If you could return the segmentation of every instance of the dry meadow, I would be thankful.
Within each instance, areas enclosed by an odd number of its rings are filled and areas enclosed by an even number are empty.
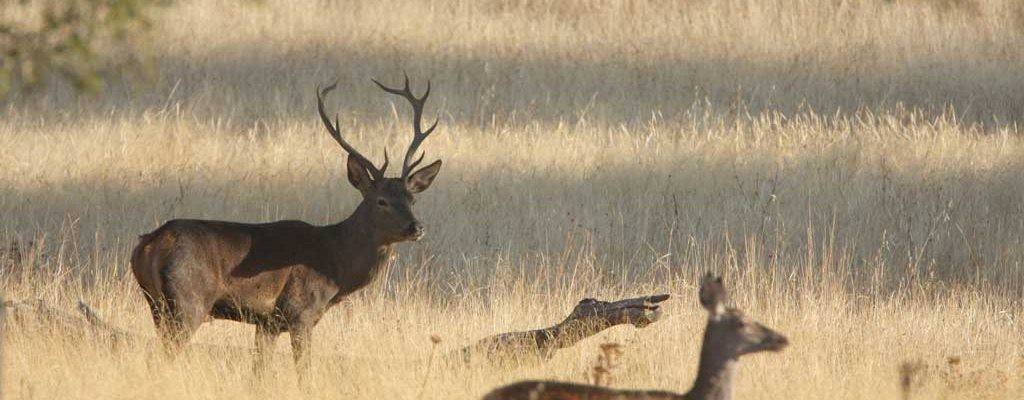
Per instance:
[[[158,12],[152,40],[138,43],[151,61],[133,72],[112,76],[100,96],[78,96],[62,85],[8,100],[0,111],[0,292],[5,299],[41,299],[69,309],[82,298],[113,324],[139,335],[156,336],[147,309],[126,263],[137,236],[172,218],[208,218],[256,222],[292,218],[324,225],[344,219],[360,199],[345,177],[343,151],[329,139],[315,115],[314,86],[339,80],[339,89],[329,100],[351,141],[373,159],[400,153],[410,137],[408,106],[372,86],[371,76],[396,85],[406,70],[416,86],[431,78],[434,89],[426,114],[440,116],[440,130],[424,144],[428,159],[444,159],[441,176],[415,206],[428,231],[423,242],[399,245],[399,256],[379,280],[330,311],[314,332],[314,377],[304,389],[297,385],[284,338],[270,380],[254,384],[248,360],[193,352],[170,364],[145,348],[114,352],[65,332],[9,327],[3,332],[1,394],[9,399],[476,398],[498,385],[527,377],[585,381],[603,342],[621,343],[624,355],[612,374],[614,387],[686,391],[694,376],[704,316],[696,301],[696,279],[707,270],[723,274],[737,307],[791,337],[790,349],[743,359],[735,397],[742,399],[900,399],[899,369],[906,362],[922,366],[909,384],[914,399],[1020,399],[1024,394],[1024,137],[1024,5],[1012,0],[819,0],[567,1],[545,0],[333,1],[295,2],[271,0],[260,3],[181,1]],[[612,298],[670,292],[665,319],[643,329],[616,327],[541,362],[529,359],[493,366],[444,365],[431,356],[494,333],[552,325],[584,297]],[[194,342],[251,346],[252,326],[217,321],[201,328]]]

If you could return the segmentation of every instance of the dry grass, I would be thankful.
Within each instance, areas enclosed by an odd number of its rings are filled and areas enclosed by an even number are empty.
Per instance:
[[[247,360],[195,354],[173,363],[154,362],[144,350],[113,355],[60,332],[6,332],[2,392],[9,398],[339,398],[472,398],[499,384],[526,377],[586,380],[602,342],[619,342],[623,352],[613,373],[615,386],[685,390],[693,376],[702,321],[693,279],[707,269],[724,274],[740,308],[793,339],[790,350],[744,360],[737,398],[899,398],[901,364],[918,366],[908,383],[915,398],[1017,398],[1024,389],[1024,305],[1024,138],[1016,126],[1024,114],[1024,9],[1011,1],[725,1],[479,2],[320,2],[323,11],[310,6],[186,3],[164,10],[151,51],[160,78],[147,86],[112,85],[101,98],[74,98],[61,88],[10,102],[0,122],[0,289],[6,298],[43,298],[68,306],[83,297],[115,324],[145,336],[154,333],[125,261],[136,236],[175,216],[257,221],[296,218],[324,225],[345,217],[358,201],[345,181],[341,152],[323,133],[313,113],[312,87],[339,77],[341,95],[331,99],[354,142],[379,158],[384,144],[396,151],[408,141],[406,109],[369,85],[369,76],[395,82],[404,68],[415,78],[432,76],[436,90],[430,111],[442,115],[442,130],[425,145],[428,155],[446,160],[439,180],[416,206],[429,231],[426,241],[400,247],[401,256],[385,277],[327,315],[315,332],[318,372],[305,392],[295,385],[288,356],[279,357],[275,379],[253,386]],[[549,325],[583,296],[613,296],[673,292],[667,319],[642,330],[618,327],[544,363],[487,367],[428,364],[436,332],[442,352],[495,332]],[[201,328],[197,342],[250,345],[252,327],[219,321]]]

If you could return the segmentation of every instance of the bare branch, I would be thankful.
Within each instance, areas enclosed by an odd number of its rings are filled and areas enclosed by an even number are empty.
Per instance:
[[[582,340],[613,326],[624,324],[632,324],[640,329],[660,319],[662,313],[658,304],[668,299],[669,295],[661,294],[608,302],[589,298],[581,300],[564,320],[551,327],[528,331],[504,333],[490,336],[460,350],[460,355],[467,361],[477,354],[483,355],[489,360],[509,355],[513,356],[526,353],[535,353],[546,359],[559,349],[570,347]]]

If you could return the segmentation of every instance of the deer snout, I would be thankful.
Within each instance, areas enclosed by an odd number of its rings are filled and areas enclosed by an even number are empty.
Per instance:
[[[789,341],[787,337],[777,332],[770,330],[768,330],[766,337],[762,340],[762,345],[766,350],[771,351],[780,351],[789,345]]]
[[[409,238],[414,241],[418,240],[424,236],[425,232],[423,225],[419,221],[414,221],[408,225],[404,233]]]

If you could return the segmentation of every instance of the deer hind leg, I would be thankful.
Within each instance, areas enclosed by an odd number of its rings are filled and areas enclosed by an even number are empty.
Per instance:
[[[182,299],[170,299],[167,303],[168,313],[161,317],[163,320],[160,332],[166,352],[173,357],[180,353],[190,340],[194,333],[202,323],[204,319],[203,313],[197,312],[195,305],[188,301],[182,301]]]
[[[155,327],[162,346],[163,355],[173,359],[177,354],[177,348],[171,338],[175,335],[172,329],[172,316],[170,310],[169,303],[164,299],[162,295],[154,296],[150,293],[146,292],[144,297],[149,305]],[[156,358],[151,361],[157,361]]]
[[[257,379],[262,379],[267,372],[267,365],[273,350],[274,345],[281,332],[280,327],[273,323],[257,323],[255,331],[255,344],[253,372]]]
[[[160,296],[159,298],[154,296],[147,292],[146,292],[144,296],[150,308],[154,324],[159,336],[162,338],[165,336],[166,325],[170,317],[167,302]]]
[[[209,314],[213,304],[205,299],[204,295],[186,280],[182,281],[175,281],[165,274],[162,288],[167,311],[163,316],[163,328],[161,334],[165,348],[172,356],[180,352],[189,341],[191,337]]]

